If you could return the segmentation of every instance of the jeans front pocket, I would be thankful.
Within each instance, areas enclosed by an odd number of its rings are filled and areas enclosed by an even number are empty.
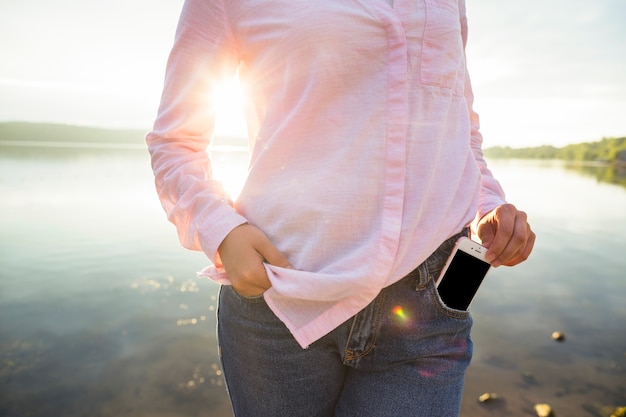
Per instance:
[[[264,303],[264,293],[258,294],[260,295],[248,296],[242,295],[233,288],[232,285],[223,285],[222,290],[227,292],[237,299],[245,303],[251,304],[255,304]]]
[[[465,77],[465,62],[458,0],[425,0],[426,18],[422,47],[420,66],[420,80],[422,84],[449,89],[456,95],[462,95]]]
[[[431,300],[433,304],[439,312],[449,317],[457,319],[468,319],[470,315],[469,311],[465,310],[458,310],[450,307],[445,304],[442,300],[440,296],[434,279],[432,279],[429,284],[429,288]]]
[[[431,304],[441,313],[452,318],[462,319],[466,319],[470,316],[468,311],[458,310],[448,307],[442,300],[437,289],[436,282],[458,239],[463,236],[465,237],[469,236],[469,228],[464,228],[461,232],[451,237],[444,242],[439,247],[423,264],[428,278],[426,288],[428,291]]]

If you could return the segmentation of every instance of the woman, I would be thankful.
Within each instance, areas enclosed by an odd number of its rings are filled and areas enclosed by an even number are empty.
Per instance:
[[[514,265],[529,257],[535,238],[523,213],[505,201],[503,191],[485,164],[464,53],[467,30],[464,0],[186,0],[168,64],[162,100],[153,130],[147,136],[159,197],[185,248],[204,251],[214,264],[206,273],[221,284],[218,332],[224,373],[236,416],[454,416],[459,412],[464,373],[472,354],[470,312],[450,309],[438,297],[434,282],[456,239],[473,223],[474,233],[489,250],[487,255],[493,266]],[[233,203],[212,174],[207,150],[213,131],[215,105],[210,99],[212,88],[237,72],[251,101],[246,111],[251,153],[249,174],[239,197]]]

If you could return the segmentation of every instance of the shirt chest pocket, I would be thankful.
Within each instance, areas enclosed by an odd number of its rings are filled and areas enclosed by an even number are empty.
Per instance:
[[[462,95],[465,75],[465,62],[458,0],[424,0],[425,6],[425,22],[420,63],[420,80],[422,84],[449,89],[456,95]]]

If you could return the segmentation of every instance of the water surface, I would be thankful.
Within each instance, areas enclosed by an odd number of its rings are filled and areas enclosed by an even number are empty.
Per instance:
[[[0,154],[0,416],[231,416],[219,366],[215,337],[216,284],[196,278],[196,272],[208,264],[203,254],[182,249],[155,196],[147,153],[141,149],[89,149],[1,146]],[[560,416],[592,416],[600,405],[626,405],[626,250],[626,188],[599,181],[588,172],[567,168],[559,162],[492,161],[492,168],[507,190],[509,199],[528,212],[538,237],[535,253],[527,263],[518,267],[492,270],[473,305],[475,356],[467,376],[462,416],[531,416],[534,402],[549,402]],[[233,150],[215,153],[216,168],[234,194],[242,181],[237,168],[245,167],[246,153]],[[496,392],[502,400],[491,404],[480,404],[476,398],[484,392]],[[550,338],[553,330],[565,333],[566,341],[559,344]]]

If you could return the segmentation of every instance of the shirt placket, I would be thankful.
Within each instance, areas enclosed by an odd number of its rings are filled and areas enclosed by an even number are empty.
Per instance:
[[[381,226],[382,230],[374,276],[379,279],[383,278],[385,282],[379,283],[379,288],[384,285],[394,265],[400,241],[405,191],[406,165],[406,152],[408,104],[408,54],[405,29],[409,13],[409,2],[405,0],[394,0],[393,9],[385,8],[379,11],[387,34],[388,48],[388,71],[387,122],[385,158],[385,188]]]

